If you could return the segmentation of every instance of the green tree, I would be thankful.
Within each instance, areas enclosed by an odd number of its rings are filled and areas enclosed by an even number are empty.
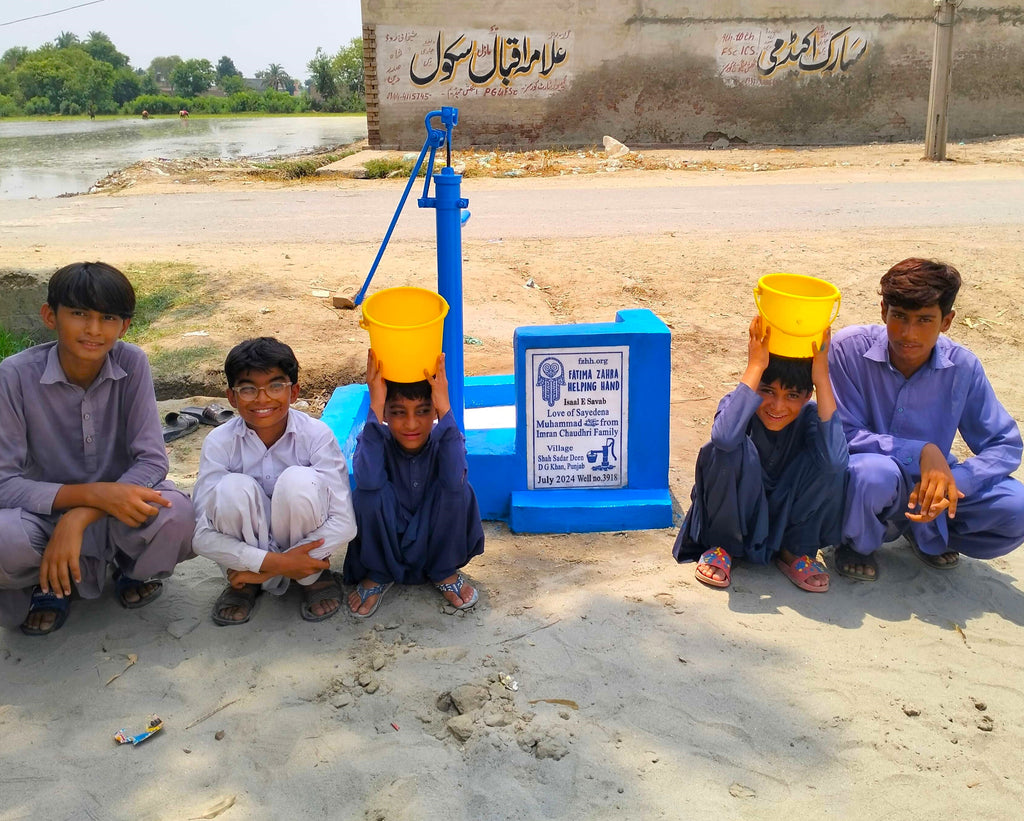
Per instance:
[[[15,46],[6,50],[0,58],[0,63],[13,71],[30,53],[28,47],[19,47]]]
[[[123,67],[115,69],[111,92],[112,98],[119,106],[134,99],[142,93],[142,83],[140,75],[128,67]],[[144,74],[141,76],[149,76]]]
[[[224,93],[230,95],[242,92],[247,88],[241,74],[235,74],[233,75],[227,75],[218,82],[219,87],[224,91]]]
[[[207,91],[213,85],[215,78],[215,71],[211,63],[204,59],[191,59],[183,62],[172,70],[170,78],[171,83],[176,93],[184,97],[195,97]]]
[[[336,76],[339,88],[358,95],[363,98],[363,107],[365,109],[364,84],[363,47],[362,38],[353,38],[348,45],[340,49],[333,61]]]
[[[324,52],[322,48],[318,47],[313,58],[307,64],[312,83],[320,97],[325,100],[337,96],[337,85],[334,74],[334,69],[331,58]]]
[[[182,58],[177,55],[171,55],[169,56],[157,57],[152,60],[149,66],[149,72],[153,77],[154,81],[158,82],[162,81],[167,82],[171,82],[170,78],[173,70],[183,62]]]
[[[116,69],[128,67],[129,58],[117,50],[110,38],[105,33],[98,31],[90,31],[88,40],[82,43],[82,48],[95,59],[109,64]]]
[[[20,63],[14,74],[20,92],[26,100],[37,100],[32,109],[38,111],[47,100],[49,107],[46,113],[79,113],[90,108],[100,112],[113,110],[115,106],[112,95],[115,71],[109,64],[95,60],[81,48],[62,48],[46,45],[32,53]]]
[[[159,93],[159,89],[153,75],[147,70],[139,68],[135,70],[140,86],[140,94],[145,95],[155,95]]]
[[[54,43],[58,49],[66,49],[80,45],[80,41],[77,35],[71,32],[61,31],[57,38],[55,38]]]
[[[234,76],[241,77],[242,73],[236,67],[232,59],[225,55],[220,58],[216,67],[216,76],[218,85],[224,88],[222,81],[227,77],[232,77]]]
[[[290,77],[280,64],[271,63],[266,70],[257,72],[256,77],[262,81],[263,88],[271,88],[276,91],[279,91],[290,86],[292,82]]]

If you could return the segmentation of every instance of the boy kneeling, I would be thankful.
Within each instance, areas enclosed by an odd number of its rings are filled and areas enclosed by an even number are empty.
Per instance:
[[[335,436],[325,423],[289,407],[299,397],[298,364],[291,348],[273,338],[263,337],[244,341],[230,351],[225,362],[228,399],[239,415],[211,432],[202,447],[198,477],[193,494],[197,516],[193,549],[224,567],[229,583],[214,605],[212,617],[219,626],[247,623],[260,590],[282,596],[294,578],[302,588],[301,618],[319,622],[335,614],[341,605],[341,587],[329,569],[331,554],[351,539],[355,532],[347,466]]]
[[[697,560],[696,578],[710,587],[729,587],[732,558],[743,558],[757,565],[773,561],[795,585],[810,592],[826,592],[830,577],[815,557],[820,547],[838,542],[848,451],[829,380],[827,352],[831,331],[826,330],[820,350],[815,344],[813,359],[791,359],[768,353],[769,327],[759,315],[749,324],[748,363],[738,387],[721,400],[712,428],[711,441],[702,447],[698,457],[690,507],[672,552],[678,562]],[[817,404],[810,401],[813,387],[817,394]]]
[[[373,350],[368,353],[367,378],[371,407],[352,460],[356,486],[353,497],[359,533],[349,546],[344,565],[345,582],[358,585],[347,601],[354,617],[367,618],[377,610],[386,591],[395,583],[408,584],[433,583],[451,606],[463,611],[475,605],[479,595],[458,570],[484,550],[484,536],[476,497],[466,478],[468,470],[465,441],[451,413],[443,354],[437,358],[436,376],[414,383],[386,382]]]

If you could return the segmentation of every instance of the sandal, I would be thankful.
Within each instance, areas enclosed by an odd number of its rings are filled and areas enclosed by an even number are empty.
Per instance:
[[[212,611],[212,619],[216,625],[229,626],[245,624],[250,620],[254,611],[257,598],[262,591],[261,585],[256,584],[246,584],[241,590],[228,585],[217,598]],[[230,607],[245,608],[246,612],[242,619],[232,619],[220,615],[223,610]]]
[[[835,548],[834,557],[835,571],[840,575],[858,581],[876,581],[878,577],[878,566],[873,554],[860,554],[847,545],[841,544]],[[872,567],[875,571],[873,575],[857,571],[853,568],[858,565]],[[844,566],[849,566],[850,570],[843,570]]]
[[[197,418],[199,422],[204,425],[216,427],[230,420],[235,416],[234,412],[217,402],[212,402],[204,407],[192,406],[182,408],[180,413]]]
[[[302,586],[302,600],[300,608],[300,614],[303,620],[310,622],[318,622],[323,621],[335,615],[340,608],[343,597],[341,588],[335,575],[329,571],[327,579],[319,579],[311,585]],[[313,604],[332,599],[337,600],[339,605],[335,609],[321,615],[317,615],[312,611]],[[327,582],[321,587],[315,587],[322,581]]]
[[[801,589],[810,592],[827,592],[829,588],[828,574],[826,568],[820,563],[814,560],[809,556],[805,555],[796,558],[792,563],[788,563],[780,556],[775,559],[775,564],[784,575],[795,585]],[[826,576],[826,584],[819,586],[812,585],[807,581],[811,576],[822,575]]]
[[[920,561],[930,568],[940,570],[949,570],[954,569],[959,566],[960,560],[959,554],[955,551],[947,551],[946,553],[938,555],[928,554],[922,551],[914,541],[908,540],[915,554]],[[950,562],[942,562],[938,560],[945,555],[954,555],[955,559]]]
[[[360,619],[365,619],[371,617],[377,610],[381,604],[385,594],[392,586],[394,582],[380,583],[368,588],[363,587],[361,583],[357,585],[354,592],[360,597],[360,607],[372,596],[378,596],[370,611],[364,614],[350,608],[349,611],[353,617]]]
[[[452,583],[435,583],[435,587],[442,593],[451,592],[461,599],[461,591],[466,581],[464,576],[459,572],[456,576],[456,581]],[[458,610],[467,610],[475,606],[479,599],[479,590],[475,588],[470,601],[459,605],[454,605],[445,597],[446,603]]]
[[[25,620],[20,627],[22,633],[28,636],[43,636],[54,632],[62,627],[67,620],[70,604],[70,596],[60,598],[52,593],[43,593],[37,585],[32,594],[29,610]],[[51,612],[55,614],[55,619],[52,625],[46,629],[29,627],[26,623],[30,615],[42,612]]]
[[[114,571],[115,595],[121,606],[127,609],[138,609],[151,603],[160,596],[163,591],[163,583],[160,579],[138,580],[132,579],[118,570]],[[126,597],[127,592],[134,589],[139,597],[137,601],[129,601]],[[143,595],[140,590],[147,585],[157,585],[148,593]]]
[[[175,412],[170,412],[165,415],[162,427],[162,436],[165,443],[173,441],[199,429],[199,420],[194,416],[187,414]]]
[[[728,588],[731,580],[731,568],[732,560],[729,554],[721,547],[715,547],[704,552],[698,560],[695,571],[695,576],[697,580],[709,586],[717,588]],[[700,573],[700,568],[708,566],[722,570],[725,574],[725,580],[718,580]]]

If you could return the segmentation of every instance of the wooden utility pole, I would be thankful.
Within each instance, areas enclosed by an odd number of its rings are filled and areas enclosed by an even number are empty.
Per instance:
[[[935,7],[935,22],[936,28],[925,138],[926,159],[938,161],[946,160],[947,116],[951,80],[953,33],[957,3],[950,0],[932,0]]]

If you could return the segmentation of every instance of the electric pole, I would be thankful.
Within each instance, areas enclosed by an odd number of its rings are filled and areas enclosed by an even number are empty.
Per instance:
[[[950,0],[934,0],[936,29],[925,137],[926,159],[938,161],[946,160],[947,116],[951,80],[953,33],[957,3]]]

